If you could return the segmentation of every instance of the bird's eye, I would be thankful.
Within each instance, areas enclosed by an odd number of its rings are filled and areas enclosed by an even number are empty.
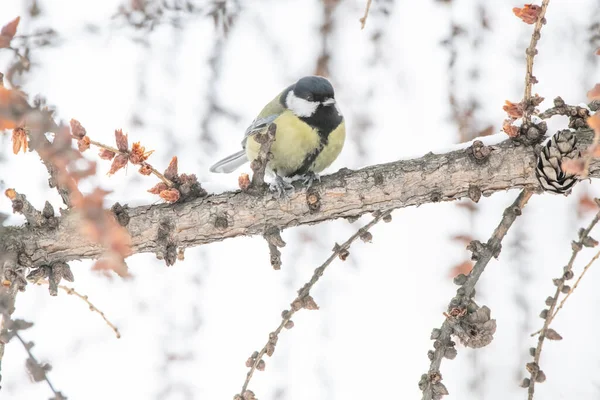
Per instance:
[[[309,101],[313,101],[313,96],[312,94],[308,94],[306,97],[306,100]]]

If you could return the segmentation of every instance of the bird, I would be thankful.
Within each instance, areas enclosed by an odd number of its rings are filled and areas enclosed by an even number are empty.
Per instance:
[[[271,147],[271,156],[265,169],[275,175],[275,179],[268,187],[279,196],[286,196],[288,191],[293,191],[295,187],[282,178],[300,177],[309,189],[315,181],[320,181],[319,173],[331,165],[340,154],[344,145],[346,133],[344,118],[339,109],[335,97],[334,89],[329,80],[321,76],[304,76],[281,92],[266,105],[246,130],[241,145],[241,150],[219,161],[210,167],[210,171],[216,173],[231,173],[242,165],[257,158],[261,146],[255,138],[257,134],[266,132],[271,124],[276,124],[275,139]]]

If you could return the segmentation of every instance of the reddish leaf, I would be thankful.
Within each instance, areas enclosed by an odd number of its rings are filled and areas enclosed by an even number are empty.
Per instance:
[[[505,100],[505,104],[503,107],[503,109],[509,116],[510,117],[515,119],[523,116],[523,108],[521,104],[519,103],[513,103],[507,100]]]
[[[139,164],[147,160],[149,156],[153,153],[153,151],[145,152],[145,147],[141,146],[140,142],[135,142],[137,143],[134,143],[130,152],[129,159],[129,161],[133,164]]]
[[[451,240],[458,242],[465,245],[466,246],[473,241],[473,237],[469,235],[455,235],[451,237]]]
[[[502,129],[509,137],[514,138],[519,136],[519,128],[513,125],[512,124],[513,120],[509,119],[506,119],[503,124]]]
[[[170,203],[173,203],[180,199],[180,193],[177,189],[173,188],[165,190],[164,190],[159,193],[160,197],[164,200]]]
[[[128,268],[124,260],[117,257],[108,257],[99,260],[93,265],[92,270],[97,271],[103,272],[106,276],[111,277],[108,273],[109,271],[113,271],[121,277],[127,277],[131,276],[129,273]]]
[[[530,4],[525,4],[523,8],[514,7],[512,11],[518,17],[524,22],[528,24],[535,24],[541,11],[541,7],[536,5]]]
[[[105,149],[101,149],[99,153],[100,158],[106,160],[111,160],[115,157],[115,153],[109,150]]]
[[[249,175],[245,173],[242,173],[238,178],[238,184],[241,190],[243,191],[247,191],[250,186],[251,181],[250,183]]]
[[[596,100],[600,100],[600,84],[596,84],[591,90],[587,92],[587,96],[590,101]]]
[[[5,25],[1,28],[0,32],[0,36],[3,36],[9,38],[7,39],[11,39],[15,36],[19,22],[20,22],[20,17],[16,17],[16,18]]]
[[[473,267],[473,263],[469,260],[466,260],[461,263],[452,267],[449,274],[452,278],[460,274],[468,275],[471,271]]]
[[[111,167],[107,175],[111,175],[115,173],[127,165],[128,159],[127,155],[119,154],[114,159],[111,165]]]
[[[14,189],[10,188],[8,189],[6,189],[5,194],[10,200],[15,200],[17,193]]]
[[[167,179],[172,180],[177,176],[178,170],[178,160],[176,156],[174,156],[171,160],[168,167],[165,171],[164,174]]]
[[[164,191],[168,189],[168,187],[164,182],[160,182],[157,184],[152,188],[147,191],[150,193],[158,195],[163,191]]]
[[[140,168],[139,171],[140,174],[148,176],[149,175],[152,173],[152,168],[149,164],[143,163]]]
[[[562,161],[561,168],[565,173],[575,174],[579,174],[583,173],[585,166],[585,161],[582,159],[577,159],[573,160],[569,159],[566,159]]]
[[[578,198],[577,211],[579,217],[583,217],[585,213],[590,212],[598,212],[598,205],[588,193],[584,193]]]
[[[128,139],[127,134],[124,134],[122,130],[118,129],[119,130],[115,130],[115,135],[116,143],[118,150],[124,152],[128,151]]]
[[[90,148],[90,141],[89,137],[85,136],[82,137],[82,138],[77,141],[79,151],[82,152]]]
[[[82,139],[86,134],[86,129],[82,126],[80,122],[74,119],[71,119],[70,123],[71,131],[72,136],[78,139]]]
[[[13,153],[16,154],[22,149],[24,154],[27,151],[28,147],[27,135],[25,129],[21,127],[13,129],[12,138],[13,149]]]
[[[586,122],[595,132],[596,134],[600,134],[600,115],[598,114],[594,114],[594,115],[588,118]]]

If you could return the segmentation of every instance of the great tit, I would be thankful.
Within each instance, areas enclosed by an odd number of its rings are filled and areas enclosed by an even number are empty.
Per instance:
[[[293,186],[281,178],[300,176],[309,187],[316,180],[320,180],[318,173],[331,165],[341,152],[345,139],[345,124],[344,119],[337,106],[332,85],[327,79],[319,76],[306,76],[286,88],[265,106],[246,131],[241,144],[243,149],[219,161],[210,168],[210,172],[223,173],[230,173],[247,162],[253,160],[257,157],[261,145],[253,138],[257,133],[266,131],[271,123],[276,124],[275,140],[271,147],[272,158],[267,165],[267,169],[275,174],[275,181],[270,186],[272,191],[277,191],[279,195],[286,194],[286,190],[293,190]]]

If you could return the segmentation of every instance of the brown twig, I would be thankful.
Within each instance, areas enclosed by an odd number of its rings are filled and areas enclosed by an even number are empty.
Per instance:
[[[273,269],[277,270],[281,269],[282,262],[281,261],[281,253],[278,249],[285,247],[286,243],[281,237],[280,230],[274,227],[269,227],[263,236],[268,244],[270,256],[270,262]]]
[[[86,302],[89,307],[90,311],[98,313],[102,317],[105,322],[114,332],[117,338],[121,338],[121,335],[117,327],[105,316],[104,312],[100,310],[89,300],[87,295],[83,295],[77,292],[74,288],[70,288],[66,286],[62,285],[58,285],[58,287],[66,292],[67,294],[76,296],[85,302]],[[37,282],[40,283],[48,283],[48,281]]]
[[[546,304],[550,307],[542,312],[545,314],[544,324],[541,330],[532,334],[534,336],[539,333],[538,343],[535,349],[533,364],[534,368],[530,368],[530,379],[526,378],[523,383],[523,386],[528,387],[528,399],[532,400],[535,390],[535,384],[541,374],[539,367],[539,362],[544,342],[550,325],[555,315],[554,311],[557,305],[559,296],[565,286],[565,280],[572,278],[572,270],[575,259],[583,247],[588,237],[590,232],[600,220],[600,212],[598,212],[586,229],[580,229],[578,241],[572,242],[572,255],[567,265],[564,269],[562,277],[554,280],[556,287],[554,296],[547,299]]]
[[[435,341],[434,345],[435,351],[430,352],[431,363],[428,373],[423,375],[419,384],[423,393],[422,400],[431,400],[447,393],[445,386],[441,383],[442,378],[440,370],[440,366],[443,358],[453,358],[456,354],[452,340],[452,335],[463,335],[462,329],[460,325],[468,316],[467,307],[471,305],[474,294],[475,286],[491,259],[498,257],[501,249],[501,242],[516,219],[521,213],[522,208],[526,205],[533,193],[530,189],[524,189],[513,203],[504,211],[502,219],[485,245],[477,241],[470,243],[469,248],[473,253],[473,258],[477,260],[472,270],[468,276],[460,275],[454,280],[461,285],[457,292],[457,296],[449,303],[448,310],[449,314],[440,329],[435,329],[431,336]]]
[[[355,233],[341,245],[335,245],[329,258],[320,266],[316,268],[311,278],[303,287],[298,290],[298,295],[295,300],[291,303],[291,309],[283,312],[281,322],[274,332],[270,332],[268,342],[258,353],[254,353],[251,357],[251,364],[240,393],[234,399],[246,399],[245,395],[250,381],[254,373],[257,368],[264,369],[264,362],[263,358],[265,354],[271,356],[279,334],[285,326],[291,329],[291,317],[298,311],[303,308],[314,309],[318,308],[310,295],[310,291],[319,280],[328,266],[339,256],[344,261],[348,255],[348,250],[353,242],[362,237],[375,225],[383,219],[389,222],[390,218],[390,211],[385,211],[380,213]]]
[[[45,369],[44,366],[39,363],[34,356],[31,351],[32,346],[24,341],[24,340],[20,335],[17,330],[13,331],[13,335],[20,341],[27,353],[29,358],[33,364],[32,368],[35,368],[43,380],[45,380],[55,396],[52,400],[66,400],[62,393],[57,391],[56,390],[50,381],[47,375],[48,370]],[[40,376],[36,376],[33,378],[37,381],[40,377]],[[26,365],[30,365],[29,363]]]
[[[531,111],[529,106],[532,95],[532,84],[537,81],[533,75],[533,68],[534,58],[537,53],[536,47],[541,35],[541,31],[542,25],[546,23],[545,14],[550,0],[543,0],[531,38],[529,46],[526,51],[526,69],[525,84],[523,104],[524,106],[524,121],[529,122],[531,117]]]
[[[139,164],[142,166],[146,166],[150,168],[151,172],[169,187],[173,187],[173,182],[167,178],[160,172],[153,167],[145,161]],[[100,142],[90,139],[89,143],[99,148],[107,150],[116,154],[119,154],[127,156],[130,153],[121,151],[114,147],[106,145]],[[78,139],[75,136],[74,139]]]
[[[39,211],[27,200],[26,196],[17,192],[13,189],[6,189],[5,194],[12,202],[13,212],[17,212],[24,215],[28,223],[32,226],[37,227],[42,226],[45,221],[45,219],[40,211]]]
[[[251,167],[253,174],[251,184],[254,189],[258,190],[263,186],[265,173],[268,161],[270,160],[271,156],[270,150],[275,138],[277,127],[276,123],[271,123],[265,133],[258,133],[254,135],[256,141],[261,144],[257,158],[251,162]]]
[[[364,14],[359,20],[361,24],[361,29],[364,29],[366,24],[367,19],[370,9],[372,1],[373,0],[367,0],[367,1]]]
[[[600,251],[598,251],[590,261],[586,265],[583,270],[581,274],[576,281],[565,297],[561,301],[561,302],[554,313],[551,318],[551,322],[554,320],[557,314],[563,307],[566,301],[578,286],[583,277],[588,270],[591,266],[600,256]]]

